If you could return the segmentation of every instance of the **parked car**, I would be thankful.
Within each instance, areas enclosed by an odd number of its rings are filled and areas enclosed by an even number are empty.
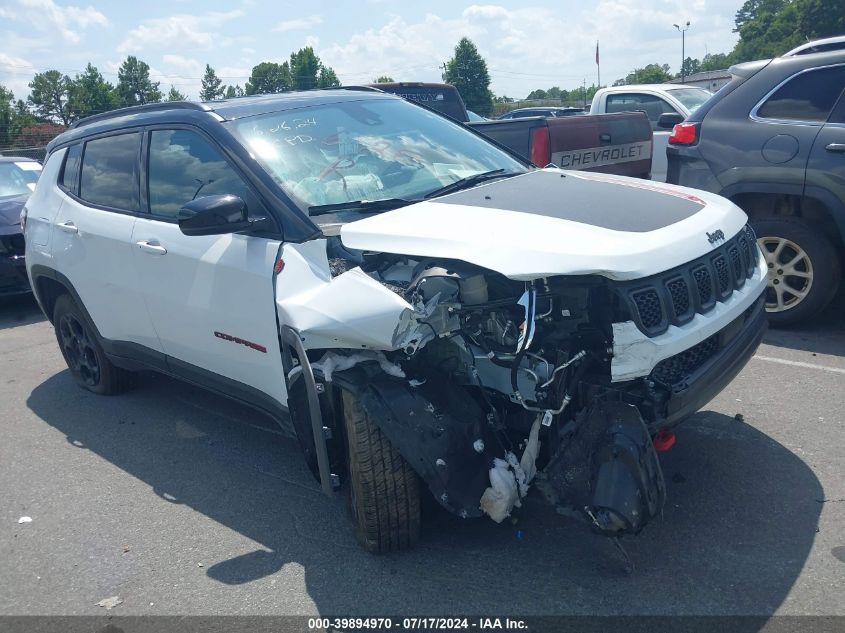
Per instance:
[[[397,83],[393,84],[375,84],[370,87],[400,96],[464,123],[499,144],[540,167],[552,164],[568,169],[592,171],[645,178],[650,176],[652,168],[652,134],[645,114],[621,113],[599,117],[589,116],[554,116],[550,113],[554,108],[537,110],[535,114],[494,120],[478,120],[471,117],[456,87],[447,84]]]
[[[845,242],[845,37],[808,43],[776,59],[741,64],[732,68],[733,80],[683,123],[675,127],[668,144],[669,182],[718,193],[739,205],[750,216],[769,269],[766,305],[771,323],[781,325],[800,323],[829,304],[840,284]]]
[[[642,112],[626,112],[596,116],[560,117],[541,116],[467,123],[473,129],[538,166],[554,165],[566,169],[615,174],[646,179],[650,177],[652,166],[652,134],[648,121]]]
[[[577,115],[582,115],[585,113],[583,108],[571,107],[535,107],[531,108],[522,108],[509,111],[497,117],[497,120],[504,120],[537,116],[550,117],[565,117]]]
[[[34,189],[41,170],[41,163],[28,158],[3,155],[0,159],[0,297],[28,293],[30,289],[26,273],[24,257],[25,249],[20,220],[20,215],[26,201]]]
[[[590,115],[619,112],[642,111],[646,113],[653,131],[653,155],[651,178],[660,181],[666,181],[667,168],[666,149],[670,133],[674,125],[683,121],[704,104],[713,94],[707,90],[699,87],[670,84],[642,84],[636,85],[615,86],[601,89],[596,92],[590,108]]]
[[[666,491],[657,452],[672,445],[671,427],[691,414],[727,385],[755,351],[766,325],[762,304],[766,269],[740,208],[716,195],[610,175],[534,168],[471,129],[392,95],[356,88],[248,97],[205,104],[155,103],[87,117],[51,142],[43,175],[25,210],[27,266],[37,300],[51,323],[73,379],[93,393],[114,394],[131,386],[138,369],[152,369],[200,384],[268,413],[299,440],[306,461],[327,493],[347,491],[358,539],[370,551],[400,550],[416,543],[420,528],[420,496],[425,486],[443,508],[460,516],[502,520],[518,507],[538,471],[537,489],[559,507],[574,507],[595,531],[611,536],[638,532],[661,511]]]

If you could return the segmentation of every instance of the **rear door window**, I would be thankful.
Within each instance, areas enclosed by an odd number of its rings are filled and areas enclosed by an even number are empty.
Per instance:
[[[86,142],[83,155],[79,196],[86,202],[115,209],[136,212],[139,208],[139,158],[141,133],[133,132],[97,139]]]
[[[826,121],[845,86],[845,65],[804,72],[794,77],[775,91],[757,111],[759,117],[781,120],[814,121],[822,122]]]

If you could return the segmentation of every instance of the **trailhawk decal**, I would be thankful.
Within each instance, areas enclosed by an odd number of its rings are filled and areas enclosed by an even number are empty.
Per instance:
[[[250,341],[237,337],[217,331],[215,331],[213,336],[227,341],[237,343],[263,353],[267,353],[267,349],[266,347]]]
[[[551,157],[553,163],[565,169],[584,169],[647,159],[651,159],[652,151],[652,141],[642,141],[633,143],[610,146],[568,150],[553,153]]]

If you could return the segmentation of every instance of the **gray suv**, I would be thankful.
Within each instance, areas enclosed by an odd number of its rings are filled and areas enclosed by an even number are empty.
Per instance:
[[[748,213],[769,268],[766,307],[773,325],[794,324],[823,309],[833,297],[839,285],[843,262],[845,225],[845,36],[808,43],[775,59],[740,64],[731,69],[734,79],[685,121],[674,128],[668,147],[668,182],[717,193],[731,200]]]

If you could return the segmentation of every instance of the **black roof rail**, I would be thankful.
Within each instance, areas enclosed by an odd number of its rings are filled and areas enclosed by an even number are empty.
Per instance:
[[[371,86],[363,85],[350,85],[348,86],[338,86],[330,88],[323,88],[326,90],[332,89],[345,90],[356,91],[379,92],[384,92],[377,88]]]
[[[152,103],[121,108],[104,112],[86,117],[79,120],[70,125],[68,129],[76,129],[92,123],[108,119],[138,112],[147,112],[163,110],[178,109],[201,111],[206,112],[212,111],[212,108],[205,104],[196,102],[178,101],[173,102],[168,102]]]

